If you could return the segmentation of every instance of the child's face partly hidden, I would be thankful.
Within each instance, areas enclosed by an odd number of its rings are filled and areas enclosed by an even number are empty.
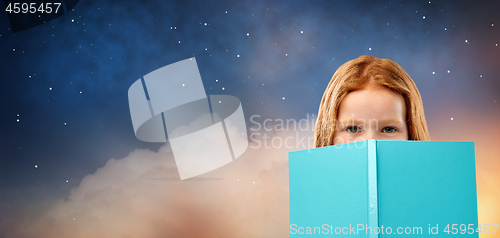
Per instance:
[[[408,130],[406,120],[407,114],[407,110],[403,96],[384,87],[373,83],[371,83],[363,89],[354,91],[347,94],[342,101],[339,108],[336,128],[334,136],[334,144],[341,144],[370,139],[389,140],[408,140]]]

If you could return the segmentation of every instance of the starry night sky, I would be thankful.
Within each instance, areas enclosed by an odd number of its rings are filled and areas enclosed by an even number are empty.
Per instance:
[[[67,199],[71,190],[79,186],[83,178],[104,166],[112,158],[120,159],[137,149],[159,150],[163,144],[140,142],[134,135],[129,111],[127,93],[131,84],[144,75],[166,65],[195,56],[207,95],[224,94],[236,96],[241,100],[248,127],[250,115],[259,115],[263,118],[301,119],[316,113],[324,90],[335,70],[342,64],[361,55],[370,55],[394,60],[404,68],[416,83],[421,93],[432,140],[461,141],[475,141],[480,223],[500,223],[499,192],[500,150],[497,145],[500,138],[500,41],[500,1],[288,1],[278,2],[256,1],[147,1],[97,1],[81,0],[73,10],[45,24],[13,34],[6,13],[0,10],[0,186],[0,216],[16,212],[22,206],[27,216],[45,201]],[[5,219],[0,219],[0,238],[16,229],[14,225],[3,231]]]

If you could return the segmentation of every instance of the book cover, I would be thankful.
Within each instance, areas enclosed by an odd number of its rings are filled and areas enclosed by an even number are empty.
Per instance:
[[[474,142],[393,141],[389,140],[368,140],[359,142],[291,152],[289,154],[290,220],[290,236],[323,236],[340,235],[352,237],[384,237],[396,234],[400,236],[448,236],[454,234],[467,237],[479,237],[475,230],[478,226]]]

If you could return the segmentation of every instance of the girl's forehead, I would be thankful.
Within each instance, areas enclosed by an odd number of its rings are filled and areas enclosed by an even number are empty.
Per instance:
[[[341,102],[338,111],[338,117],[353,117],[372,118],[378,118],[378,119],[387,117],[400,116],[406,113],[406,105],[403,96],[387,88],[380,86],[380,87],[358,90],[348,93]]]

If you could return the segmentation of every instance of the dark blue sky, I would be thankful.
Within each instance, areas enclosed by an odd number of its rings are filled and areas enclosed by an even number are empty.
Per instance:
[[[307,114],[315,114],[324,90],[335,70],[344,62],[365,54],[392,59],[401,65],[415,81],[422,95],[432,138],[455,140],[439,133],[439,125],[455,115],[468,115],[470,120],[484,117],[480,112],[488,112],[489,122],[499,121],[500,80],[500,21],[498,1],[290,1],[277,2],[257,1],[157,1],[95,1],[81,0],[73,10],[50,22],[21,32],[12,33],[5,11],[0,12],[0,184],[0,191],[18,191],[16,196],[33,199],[48,197],[64,198],[73,186],[77,186],[85,175],[93,173],[111,158],[122,158],[137,148],[157,149],[162,145],[142,142],[135,138],[128,108],[127,91],[131,84],[144,75],[160,67],[195,56],[207,94],[226,94],[236,96],[241,100],[247,120],[256,113],[264,118],[305,118]],[[476,130],[498,130],[498,124]],[[8,195],[0,198],[7,201],[15,196]],[[475,113],[462,114],[468,110]]]

